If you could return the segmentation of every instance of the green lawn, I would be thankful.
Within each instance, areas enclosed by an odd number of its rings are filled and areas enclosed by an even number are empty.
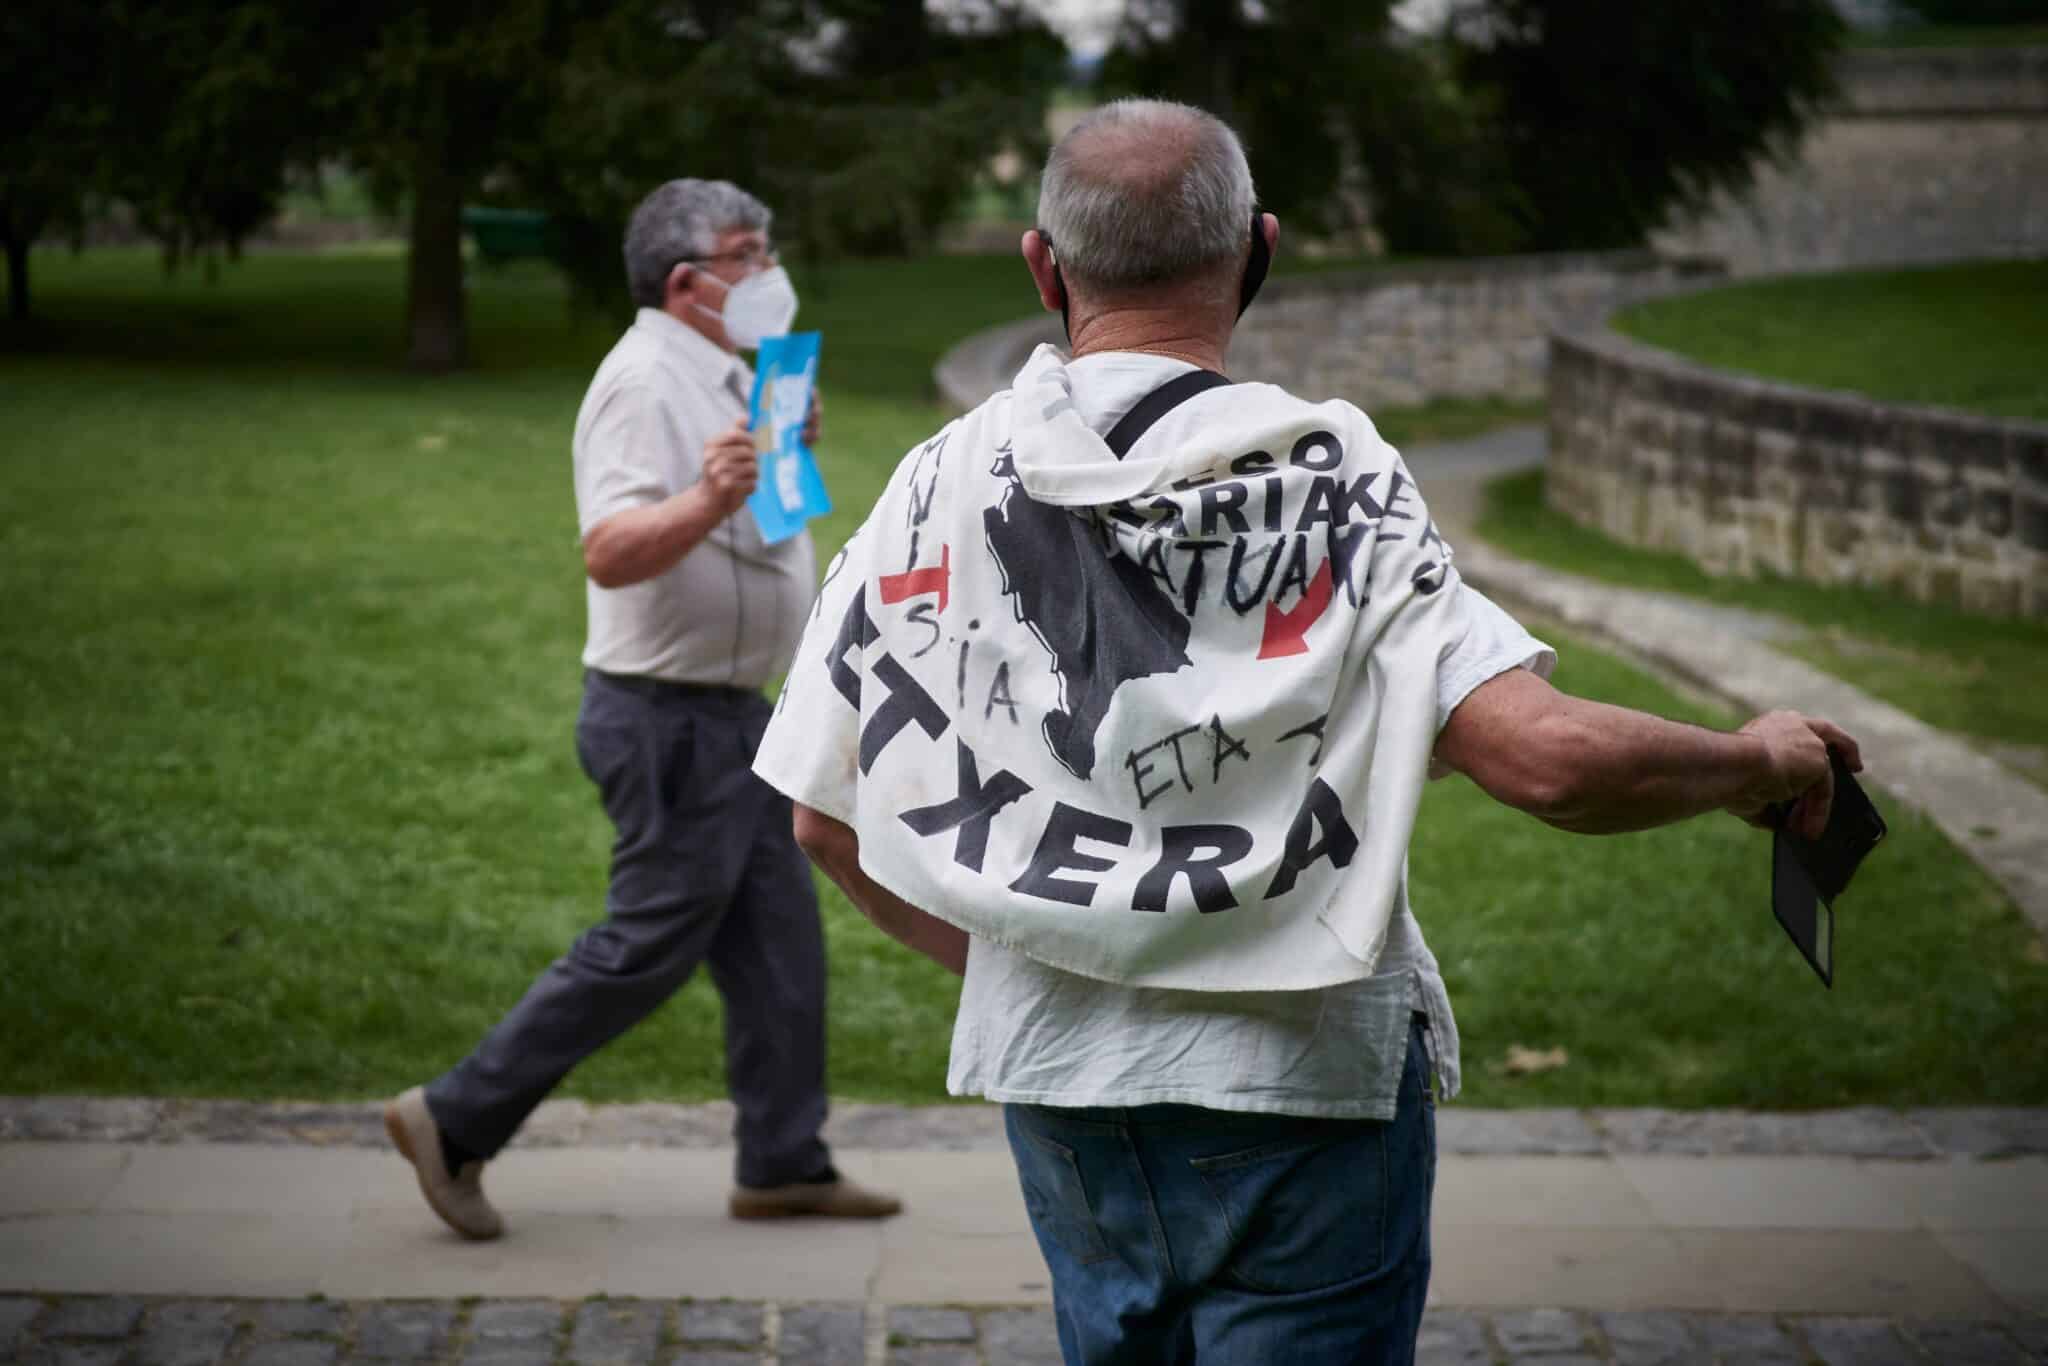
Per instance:
[[[2048,260],[2042,259],[1761,280],[1640,304],[1621,313],[1614,324],[1623,333],[1705,364],[1803,385],[1860,392],[1885,401],[1938,405],[2018,418],[2048,418]]]
[[[0,982],[0,1091],[283,1097],[374,1097],[430,1075],[464,1051],[600,907],[608,830],[570,749],[583,609],[566,454],[576,404],[612,328],[564,318],[559,288],[538,269],[479,274],[475,287],[476,371],[437,381],[396,371],[399,261],[391,256],[253,257],[210,286],[194,275],[164,281],[146,253],[39,254],[34,264],[47,323],[0,358],[0,567],[7,591],[0,631]],[[1726,818],[1624,840],[1573,840],[1493,807],[1457,780],[1433,788],[1414,857],[1415,899],[1461,1007],[1474,1100],[1489,1104],[2048,1102],[2048,978],[2010,905],[1922,823],[1894,809],[1895,836],[1845,903],[1837,991],[1823,995],[1765,910],[1767,845]],[[1022,269],[1009,259],[960,259],[800,273],[806,324],[825,329],[826,466],[840,509],[820,533],[828,549],[848,533],[898,454],[941,420],[928,398],[930,360],[961,332],[1029,309]],[[955,985],[875,932],[828,894],[833,1092],[852,1098],[940,1097]],[[699,984],[572,1077],[567,1094],[593,1099],[699,1099],[722,1093],[717,1000]],[[1576,691],[1683,712],[1683,704],[1597,652],[1569,643],[1561,681]],[[1569,1049],[1564,1071],[1514,1082],[1487,1069],[1513,1043]]]

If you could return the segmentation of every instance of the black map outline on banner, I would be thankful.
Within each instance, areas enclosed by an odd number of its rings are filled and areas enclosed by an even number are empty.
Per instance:
[[[1077,778],[1089,779],[1096,762],[1096,735],[1119,688],[1126,682],[1178,670],[1192,663],[1186,650],[1193,630],[1188,619],[1155,578],[1103,539],[1090,521],[1062,507],[1036,501],[1022,488],[1008,442],[998,448],[991,472],[1008,483],[998,501],[982,511],[987,542],[1015,614],[1050,655],[1061,707],[1045,716],[1041,730],[1052,756]]]

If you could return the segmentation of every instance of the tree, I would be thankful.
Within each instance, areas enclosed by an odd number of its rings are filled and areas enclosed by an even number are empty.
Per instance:
[[[1512,250],[1515,230],[1500,208],[1500,181],[1475,108],[1452,84],[1444,50],[1402,34],[1391,21],[1392,0],[1130,0],[1116,48],[1103,69],[1104,82],[1115,89],[1165,95],[1205,107],[1237,128],[1253,160],[1262,205],[1314,234],[1350,234],[1373,226],[1394,251],[1447,253]]]
[[[10,319],[24,322],[31,313],[29,253],[36,240],[53,233],[75,234],[83,229],[87,201],[104,178],[101,156],[111,116],[104,86],[105,43],[86,6],[0,6],[0,61],[0,116],[7,130],[7,151],[0,163],[0,242],[6,254]]]
[[[1675,212],[1703,207],[1714,193],[1747,188],[1761,160],[1786,151],[1835,90],[1830,65],[1845,28],[1831,0],[1754,0],[1708,5],[1689,0],[1637,0],[1621,7],[1601,0],[1473,0],[1453,24],[1454,66],[1460,86],[1489,106],[1492,135],[1515,195],[1510,210],[1521,227],[1524,250],[1636,245]]]
[[[234,250],[273,214],[293,166],[311,157],[320,131],[301,111],[322,67],[316,35],[290,20],[282,0],[182,0],[174,5],[112,0],[96,6],[12,6],[0,11],[0,46],[11,66],[0,86],[11,143],[0,173],[0,232],[8,256],[10,312],[18,320],[30,314],[28,249],[39,239],[56,233],[78,238],[93,212],[117,201],[164,247],[169,265],[193,255]]]
[[[1133,0],[1106,78],[1125,89],[1166,92],[1209,108],[1236,124],[1252,149],[1264,203],[1313,230],[1337,231],[1369,218],[1391,251],[1448,253],[1600,247],[1638,243],[1671,214],[1748,183],[1759,160],[1788,145],[1833,91],[1828,66],[1843,29],[1830,0],[1737,0],[1707,6],[1692,0],[1462,0],[1440,35],[1414,36],[1394,27],[1386,0]]]
[[[1930,24],[1965,26],[2011,25],[2048,22],[2048,0],[1906,0],[1906,6]]]

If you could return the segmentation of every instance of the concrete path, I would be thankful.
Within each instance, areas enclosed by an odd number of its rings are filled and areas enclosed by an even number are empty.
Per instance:
[[[1048,1289],[992,1106],[856,1107],[832,1128],[843,1169],[905,1195],[907,1214],[883,1223],[740,1224],[725,1218],[730,1108],[553,1104],[490,1171],[490,1187],[513,1231],[497,1244],[462,1244],[421,1205],[406,1165],[380,1143],[373,1106],[275,1107],[197,1103],[7,1101],[0,1111],[15,1139],[0,1143],[0,1294],[339,1299],[623,1297],[1014,1306],[1044,1304]],[[1848,1111],[1802,1116],[1642,1111],[1461,1112],[1442,1112],[1432,1303],[1462,1310],[1682,1311],[1713,1315],[1813,1314],[2020,1322],[2048,1314],[2048,1111]],[[154,1121],[120,1141],[82,1136],[133,1122],[138,1107],[153,1107]],[[847,1143],[863,1128],[891,1146]]]

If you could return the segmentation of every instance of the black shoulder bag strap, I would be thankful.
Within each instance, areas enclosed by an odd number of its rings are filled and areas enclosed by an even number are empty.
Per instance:
[[[1117,458],[1122,459],[1143,435],[1148,430],[1177,406],[1198,394],[1212,388],[1232,384],[1223,374],[1198,368],[1177,376],[1161,385],[1143,398],[1103,438]]]

